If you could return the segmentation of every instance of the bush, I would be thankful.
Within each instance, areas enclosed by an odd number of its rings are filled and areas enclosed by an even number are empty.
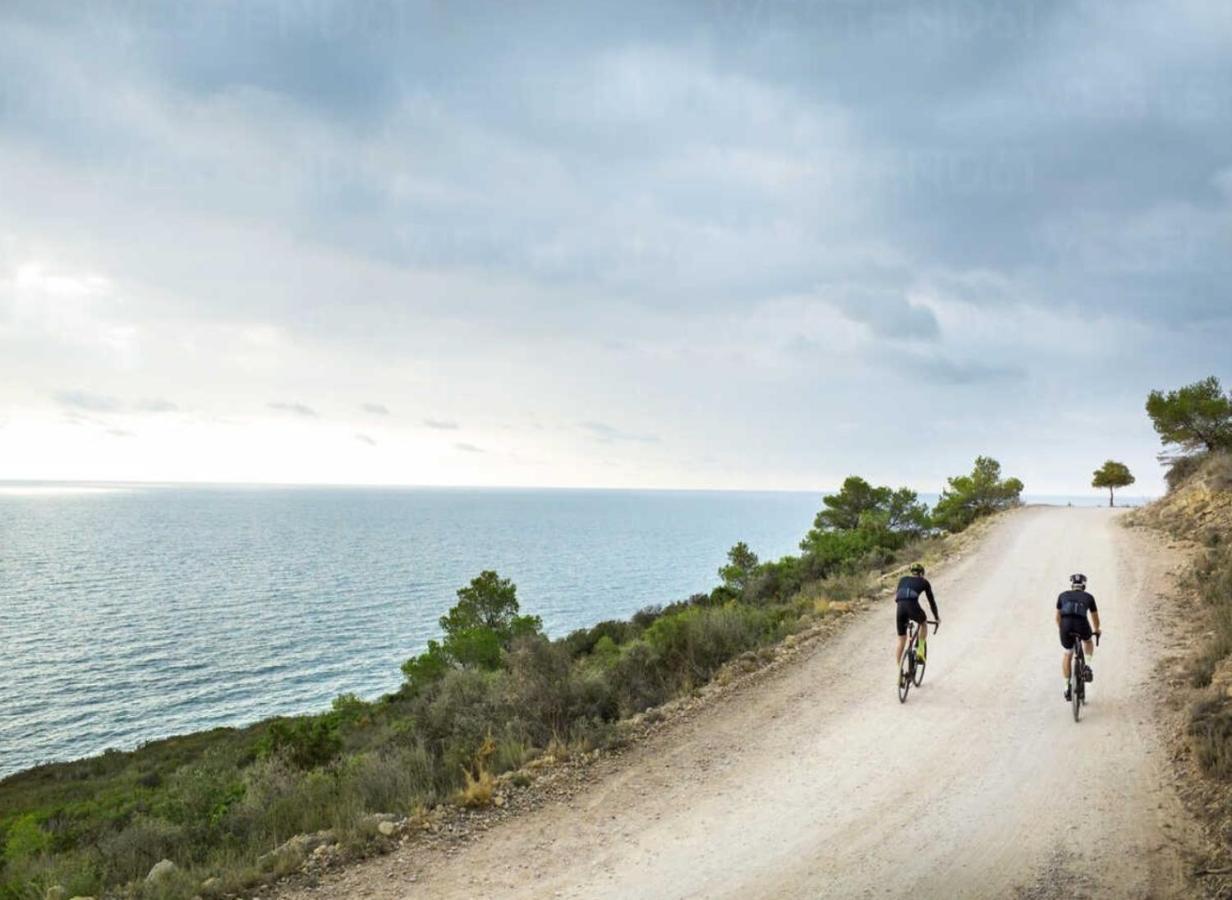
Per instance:
[[[1200,469],[1208,457],[1204,452],[1195,454],[1167,457],[1160,457],[1161,461],[1168,463],[1169,467],[1165,475],[1165,480],[1170,492],[1177,489]]]
[[[348,760],[342,774],[345,792],[353,796],[364,812],[385,812],[408,813],[418,805],[430,805],[440,798],[443,786],[432,755],[417,741],[409,746],[361,754]]]
[[[526,735],[538,746],[545,746],[551,738],[563,735],[577,722],[610,720],[618,713],[617,701],[602,674],[588,673],[574,665],[566,647],[538,636],[519,640],[509,655],[507,686],[509,707],[516,712],[517,721]],[[602,640],[613,643],[605,636]]]
[[[334,759],[342,749],[342,741],[339,731],[337,718],[330,714],[294,719],[278,719],[271,723],[266,734],[258,744],[258,754],[263,757],[278,755],[284,756],[293,765],[302,769],[309,769],[324,765]]]
[[[40,825],[39,819],[33,814],[27,814],[17,819],[8,829],[4,837],[4,861],[9,864],[20,863],[30,860],[49,849],[51,845],[51,837]]]
[[[1232,654],[1232,545],[1217,544],[1206,550],[1195,563],[1192,572],[1192,580],[1202,600],[1212,608],[1212,623],[1214,635],[1200,650],[1193,660],[1192,680],[1195,686],[1204,687],[1210,683],[1218,666]]]
[[[456,669],[448,672],[428,698],[412,713],[426,746],[441,762],[453,780],[459,779],[461,768],[468,763],[491,731],[502,731],[512,717],[505,701],[504,673]]]
[[[1197,761],[1203,772],[1209,776],[1227,780],[1232,779],[1232,705],[1225,697],[1213,696],[1201,700],[1192,708],[1188,730]]]
[[[99,840],[99,849],[106,862],[108,880],[121,882],[136,878],[143,878],[154,864],[165,858],[176,856],[184,837],[180,827],[162,819],[139,817],[120,830]]]
[[[579,629],[569,634],[562,642],[572,658],[591,653],[596,645],[605,638],[610,643],[618,645],[630,641],[640,633],[641,629],[632,621],[607,620],[587,629]]]
[[[660,618],[645,632],[645,640],[677,686],[686,688],[705,682],[722,664],[745,650],[760,644],[772,637],[772,618],[765,611],[738,604],[715,609],[693,608],[674,615]]]

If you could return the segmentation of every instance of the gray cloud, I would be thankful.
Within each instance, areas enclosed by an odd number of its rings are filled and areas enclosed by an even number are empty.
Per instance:
[[[422,421],[423,426],[431,429],[440,430],[458,430],[460,426],[456,421],[433,419],[429,418]]]
[[[470,443],[462,442],[458,442],[454,444],[455,449],[468,453],[485,453],[486,451],[482,448]]]
[[[315,418],[319,415],[316,410],[309,406],[298,402],[268,402],[267,407],[272,410],[289,413],[302,417]]]
[[[370,446],[377,446],[377,441],[369,436],[358,432],[355,436],[356,440]]]
[[[123,438],[133,437],[134,433],[127,430],[115,428],[109,428],[106,433],[114,437]]]
[[[54,399],[60,406],[73,410],[78,410],[96,413],[109,413],[118,412],[123,409],[123,404],[118,398],[81,390],[66,390],[55,393]]]
[[[360,406],[363,411],[373,415],[386,416],[390,415],[390,410],[385,405],[377,403],[365,403]]]

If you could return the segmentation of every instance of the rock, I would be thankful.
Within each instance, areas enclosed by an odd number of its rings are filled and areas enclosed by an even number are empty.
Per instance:
[[[67,892],[61,885],[51,885],[46,891],[44,895],[44,900],[66,900],[67,896]]]
[[[506,801],[503,795],[494,795],[493,801],[493,805],[498,807],[502,807],[505,805]]]
[[[258,867],[264,870],[270,869],[280,862],[289,859],[296,859],[305,857],[314,852],[317,848],[334,844],[337,840],[332,831],[327,830],[308,834],[295,835],[274,850],[260,856],[257,861]]]
[[[380,834],[387,837],[391,837],[397,832],[397,825],[391,821],[380,821],[377,825],[377,829]]]
[[[72,900],[97,900],[93,896],[81,895],[77,895],[69,899]]]
[[[210,877],[201,883],[201,889],[206,892],[216,892],[221,886],[221,880],[217,877]]]
[[[147,883],[159,882],[174,874],[178,868],[174,862],[168,859],[163,859],[154,865],[151,869],[146,878]]]

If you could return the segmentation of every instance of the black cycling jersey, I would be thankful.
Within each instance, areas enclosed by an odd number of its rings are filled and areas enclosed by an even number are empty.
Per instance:
[[[1055,607],[1060,611],[1063,618],[1077,618],[1086,619],[1088,612],[1098,612],[1094,597],[1089,593],[1083,590],[1071,590],[1060,593]]]
[[[937,606],[930,583],[925,577],[910,575],[900,579],[896,592],[896,600],[900,603],[918,603],[920,595],[924,595],[927,599],[934,619],[939,619]]]

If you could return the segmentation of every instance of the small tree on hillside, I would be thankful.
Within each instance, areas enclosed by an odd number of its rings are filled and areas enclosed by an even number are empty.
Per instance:
[[[933,510],[933,521],[952,532],[961,531],[978,518],[1019,504],[1023,483],[1017,478],[1001,479],[1001,467],[999,462],[989,457],[980,456],[976,458],[971,475],[949,477],[947,487],[941,494]]]
[[[1114,459],[1110,459],[1095,471],[1095,476],[1090,482],[1091,488],[1108,488],[1108,506],[1115,506],[1115,498],[1111,492],[1118,488],[1128,488],[1133,482],[1133,476],[1130,472],[1130,467],[1124,463],[1119,463]]]
[[[401,668],[414,688],[438,680],[452,667],[493,670],[500,666],[503,654],[516,637],[541,633],[542,623],[538,616],[520,615],[515,586],[511,580],[500,578],[496,571],[486,570],[457,592],[458,602],[439,622],[444,634],[443,642],[429,641],[425,652],[406,661]]]
[[[748,546],[745,542],[740,541],[728,551],[728,564],[720,568],[718,573],[725,586],[738,593],[743,594],[759,563],[758,557]]]
[[[820,530],[852,530],[859,527],[861,516],[866,513],[881,510],[889,503],[893,492],[890,487],[875,487],[862,478],[854,475],[846,478],[840,490],[822,498],[824,507],[816,516],[815,527]]]
[[[1164,443],[1178,446],[1183,452],[1227,450],[1232,448],[1232,394],[1225,394],[1217,377],[1212,376],[1170,392],[1152,391],[1148,397],[1145,408],[1155,429]]]
[[[1129,486],[1135,482],[1135,478],[1124,463],[1111,460],[1107,460],[1100,469],[1096,470],[1093,475],[1092,487],[1099,488],[1107,488],[1109,492],[1109,507],[1114,506],[1114,489]]]

